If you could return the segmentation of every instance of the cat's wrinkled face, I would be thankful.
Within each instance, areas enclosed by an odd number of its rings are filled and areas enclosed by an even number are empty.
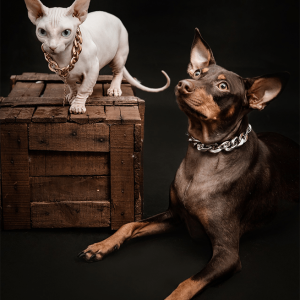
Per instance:
[[[58,54],[64,51],[73,41],[75,36],[76,30],[80,22],[77,18],[68,13],[67,9],[63,8],[58,8],[49,8],[47,14],[37,19],[36,26],[36,34],[39,41],[43,43],[44,50],[51,54]]]

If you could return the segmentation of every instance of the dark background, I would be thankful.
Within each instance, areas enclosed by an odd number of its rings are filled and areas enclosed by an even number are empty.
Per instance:
[[[145,191],[144,218],[163,211],[168,208],[168,188],[187,149],[187,118],[177,107],[174,94],[174,88],[178,81],[187,77],[186,70],[195,27],[199,28],[206,41],[210,44],[218,64],[246,78],[276,71],[290,71],[291,78],[283,94],[262,112],[251,113],[250,121],[255,131],[275,131],[298,141],[299,125],[299,1],[250,0],[240,1],[141,1],[127,0],[103,1],[91,0],[90,11],[103,10],[119,17],[129,32],[130,52],[126,66],[132,75],[150,87],[160,87],[166,82],[159,70],[165,70],[171,78],[171,88],[155,95],[137,90],[137,96],[146,101],[145,141],[144,146],[144,187]],[[101,229],[58,229],[2,232],[1,245],[1,300],[32,300],[91,299],[112,300],[116,299],[141,300],[164,299],[182,281],[201,270],[211,257],[210,243],[204,238],[197,244],[184,231],[128,242],[122,249],[98,263],[89,264],[76,260],[76,254],[91,244],[107,237],[113,232]],[[298,206],[293,206],[265,228],[244,237],[241,242],[240,251],[243,270],[227,281],[207,290],[194,299],[266,300],[299,299],[299,229]],[[37,39],[35,35],[35,27],[28,18],[24,1],[1,1],[1,95],[6,97],[9,92],[9,75],[27,72],[49,72]],[[43,0],[44,5],[51,7],[71,5],[72,0]],[[106,68],[99,74],[110,74],[110,69]]]

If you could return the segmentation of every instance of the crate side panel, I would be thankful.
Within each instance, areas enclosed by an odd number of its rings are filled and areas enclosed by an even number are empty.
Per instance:
[[[45,123],[32,123],[29,127],[29,149],[34,150],[68,151],[106,152],[109,152],[109,126],[103,123],[79,125],[74,123],[55,123],[51,124]]]
[[[111,199],[112,203],[111,212],[111,229],[117,229],[126,223],[134,221],[134,177],[133,158],[134,142],[133,133],[134,129],[133,125],[112,125],[110,138],[111,144],[111,154],[110,158],[111,174]]]
[[[87,123],[91,124],[95,123],[102,122],[106,119],[106,115],[104,110],[104,106],[87,106],[86,108],[86,112],[83,114],[70,114],[70,121],[72,121],[79,124],[87,124]]]
[[[52,176],[54,177],[30,177],[30,182],[31,202],[46,202],[69,201],[97,201],[110,199],[110,180],[109,176],[68,176],[64,177],[62,176],[58,177]]]
[[[65,152],[43,151],[29,151],[29,166],[30,176],[57,176],[68,175],[72,176],[81,175],[91,175],[89,176],[98,175],[110,175],[109,166],[109,153],[93,152],[88,153],[82,152]]]
[[[3,216],[3,221],[4,229],[30,229],[30,202],[29,179],[28,152],[28,129],[27,124],[7,124],[5,125],[1,125],[1,156],[2,178],[2,194]]]
[[[32,228],[55,228],[78,227],[110,227],[110,201],[84,201],[80,202],[76,201],[65,201],[63,202],[56,202],[52,203],[42,202],[31,202],[31,212]]]

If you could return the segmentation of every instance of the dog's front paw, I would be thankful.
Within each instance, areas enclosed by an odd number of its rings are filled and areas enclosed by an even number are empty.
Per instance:
[[[115,96],[115,97],[123,95],[122,94],[122,90],[120,88],[116,88],[110,87],[107,91],[107,95],[110,96]]]
[[[86,108],[84,104],[77,104],[73,103],[75,102],[73,99],[73,101],[69,110],[70,110],[71,113],[76,114],[82,114],[86,112]]]
[[[108,254],[118,249],[119,249],[120,246],[116,244],[114,245],[113,245],[105,240],[101,242],[90,245],[88,248],[78,254],[78,258],[83,258],[87,261],[89,262],[93,262],[101,260]]]

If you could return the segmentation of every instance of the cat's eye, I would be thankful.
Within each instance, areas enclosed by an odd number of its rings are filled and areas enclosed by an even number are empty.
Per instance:
[[[46,30],[42,29],[44,28],[39,28],[38,31],[39,35],[44,36],[48,35],[47,34]]]
[[[199,77],[201,73],[201,70],[196,70],[194,73],[194,77]]]
[[[217,85],[217,86],[219,89],[224,91],[229,90],[228,84],[226,82],[222,82]]]
[[[71,30],[69,29],[65,29],[67,30],[62,31],[62,35],[63,37],[67,37],[71,34]]]

